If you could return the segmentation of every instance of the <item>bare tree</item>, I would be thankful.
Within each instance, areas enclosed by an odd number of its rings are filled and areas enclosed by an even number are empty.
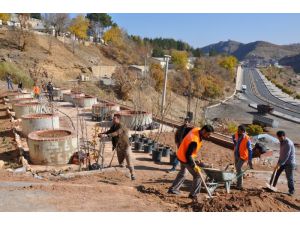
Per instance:
[[[16,25],[14,28],[14,32],[12,32],[12,39],[17,43],[18,47],[21,51],[25,51],[27,46],[31,40],[32,41],[34,39],[34,35],[31,33],[30,29],[31,27],[29,23],[30,15],[31,14],[21,13],[17,14],[19,25]]]
[[[53,13],[49,14],[45,14],[44,16],[44,20],[46,20],[48,24],[53,26],[55,30],[55,37],[56,37],[66,31],[67,25],[69,22],[70,21],[69,16],[67,13]]]

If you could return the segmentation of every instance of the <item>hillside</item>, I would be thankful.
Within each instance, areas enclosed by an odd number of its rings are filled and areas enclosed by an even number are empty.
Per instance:
[[[280,65],[291,66],[296,73],[300,73],[300,54],[293,56],[289,56],[282,58],[279,62]]]
[[[31,38],[26,51],[20,51],[15,45],[11,37],[13,35],[10,31],[4,30],[0,30],[0,62],[10,63],[14,65],[25,74],[29,75],[29,68],[32,68],[36,64],[47,71],[50,76],[53,76],[54,81],[58,80],[61,81],[72,79],[82,73],[90,74],[91,72],[89,68],[92,66],[101,64],[104,65],[115,65],[116,62],[105,57],[103,55],[97,46],[76,46],[74,55],[72,51],[71,45],[62,42],[55,38],[52,38],[51,54],[48,53],[49,43],[49,36],[35,35]]]
[[[244,60],[253,55],[262,57],[268,60],[271,59],[276,59],[278,60],[284,57],[289,56],[295,55],[300,53],[300,44],[282,45],[276,45],[268,42],[262,41],[258,41],[245,44],[230,40],[225,42],[220,42],[203,47],[202,50],[203,52],[208,53],[213,50],[218,53],[222,53],[231,54],[235,56],[240,60]]]

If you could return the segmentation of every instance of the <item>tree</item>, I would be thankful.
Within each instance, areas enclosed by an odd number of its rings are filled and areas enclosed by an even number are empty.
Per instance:
[[[6,22],[10,19],[11,15],[12,14],[6,13],[0,13],[0,20],[3,20],[1,21]]]
[[[152,54],[153,57],[162,57],[166,54],[165,53],[162,49],[158,48],[154,48]]]
[[[223,58],[219,63],[219,65],[229,71],[230,73],[231,78],[235,77],[234,76],[234,70],[237,65],[238,59],[233,56],[227,56]]]
[[[45,14],[43,18],[44,25],[46,29],[46,30],[49,35],[47,38],[48,38],[48,54],[52,54],[53,38],[54,38],[53,35],[53,29],[55,32],[55,29],[53,25],[53,19],[52,21],[53,17],[49,15],[51,14]]]
[[[41,20],[42,18],[41,13],[30,13],[30,17],[33,18]]]
[[[209,57],[213,57],[217,55],[219,53],[214,49],[210,49],[209,52]]]
[[[17,38],[18,45],[20,50],[23,51],[25,51],[27,46],[30,41],[33,41],[33,35],[30,31],[30,24],[28,23],[30,16],[30,14],[24,13],[18,13],[17,15],[19,23],[20,23],[20,28],[16,28],[15,31],[15,38]]]
[[[188,61],[188,55],[186,51],[179,51],[175,50],[171,52],[172,60],[173,64],[175,65],[176,69],[178,69],[182,70],[186,68]]]
[[[154,79],[155,83],[155,90],[159,92],[162,90],[164,78],[164,72],[160,65],[156,63],[154,63],[150,65],[150,76]]]
[[[87,32],[89,24],[89,22],[84,16],[80,15],[77,16],[77,17],[72,20],[70,25],[69,27],[69,31],[74,34],[77,38],[82,39],[82,40],[87,38]]]
[[[104,33],[103,38],[106,43],[110,43],[117,47],[123,47],[124,43],[123,34],[121,29],[118,26],[110,28],[108,31],[107,31]]]
[[[69,21],[69,15],[66,13],[53,13],[49,14],[45,14],[43,18],[45,20],[47,20],[50,25],[54,27],[55,33],[55,37],[59,36],[57,35],[62,35],[62,33],[66,31],[67,25]]]
[[[118,67],[115,72],[112,76],[112,78],[115,82],[115,91],[119,98],[126,101],[130,99],[130,96],[135,86],[137,81],[136,76],[133,72],[127,69],[122,67]]]
[[[201,57],[205,54],[204,53],[201,49],[202,48],[195,48],[197,49],[193,49],[192,52],[193,56],[196,57]]]
[[[98,22],[104,27],[104,28],[109,27],[113,25],[113,22],[111,16],[106,13],[88,13],[86,17],[87,18],[91,21]]]
[[[218,79],[216,79],[216,77],[210,75],[208,76],[200,76],[196,82],[196,83],[200,85],[196,85],[202,88],[201,89],[203,90],[202,95],[202,97],[207,98],[215,99],[216,98],[222,96],[223,92],[223,83]]]

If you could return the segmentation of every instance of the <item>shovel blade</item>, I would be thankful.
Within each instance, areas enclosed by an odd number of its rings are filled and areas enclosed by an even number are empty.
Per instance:
[[[266,183],[266,189],[267,189],[273,192],[277,192],[277,188],[273,186],[268,183]]]

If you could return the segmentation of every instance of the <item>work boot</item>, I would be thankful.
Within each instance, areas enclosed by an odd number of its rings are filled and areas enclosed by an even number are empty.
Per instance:
[[[193,201],[197,200],[197,195],[193,195],[189,194],[188,197],[189,198],[193,200]]]
[[[136,178],[134,174],[131,174],[131,180],[136,180]]]
[[[171,169],[166,172],[171,173],[172,173],[176,171],[176,169],[177,168],[173,167]]]
[[[295,192],[289,192],[288,194],[289,196],[293,196]]]
[[[169,189],[167,193],[170,194],[179,195],[180,193],[180,191],[176,190]]]
[[[236,188],[237,190],[244,191],[244,188],[242,187],[237,186]]]

